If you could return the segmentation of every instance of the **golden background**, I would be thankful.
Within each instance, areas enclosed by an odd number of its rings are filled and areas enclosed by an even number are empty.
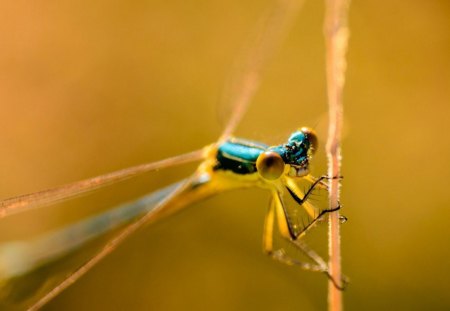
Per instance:
[[[152,161],[194,150],[216,140],[224,124],[223,108],[218,104],[224,84],[247,39],[251,36],[260,15],[271,5],[271,1],[170,1],[0,1],[0,100],[1,110],[0,197],[4,198],[43,189],[138,164]],[[350,37],[347,78],[344,97],[346,132],[343,144],[343,212],[350,220],[342,227],[343,269],[352,281],[345,294],[346,310],[450,310],[450,227],[449,163],[450,77],[450,1],[408,1],[353,1],[350,11]],[[257,189],[227,193],[198,204],[194,207],[139,232],[78,282],[46,306],[46,310],[325,310],[327,279],[321,275],[277,264],[260,251],[263,222],[269,194]],[[265,71],[262,85],[236,133],[240,136],[265,141],[270,144],[280,143],[296,128],[307,125],[317,128],[324,147],[327,113],[322,25],[324,10],[323,1],[307,1],[286,40]],[[156,173],[65,204],[65,208],[50,207],[11,217],[0,222],[1,241],[23,239],[70,223],[188,175],[193,166]],[[313,173],[319,176],[327,171],[323,147],[316,158]],[[323,251],[327,245],[323,237],[314,247]]]

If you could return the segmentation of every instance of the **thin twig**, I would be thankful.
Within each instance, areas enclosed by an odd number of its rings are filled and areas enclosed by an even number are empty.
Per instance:
[[[347,48],[348,37],[349,31],[347,25],[347,16],[349,0],[326,0],[326,12],[324,29],[326,46],[327,86],[329,109],[329,130],[327,143],[328,171],[328,176],[340,176],[341,154],[341,149],[340,145],[341,139],[343,119],[343,111],[342,94],[345,78],[346,61],[345,56]],[[342,287],[341,257],[340,252],[340,232],[339,211],[331,213],[329,220],[329,268],[331,277],[328,286],[328,306],[329,311],[343,311],[342,291],[333,281],[337,282]],[[330,183],[330,207],[336,207],[339,203],[339,179],[332,179]]]

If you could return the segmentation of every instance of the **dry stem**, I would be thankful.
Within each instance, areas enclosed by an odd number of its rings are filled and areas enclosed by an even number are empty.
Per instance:
[[[342,131],[343,115],[342,90],[344,85],[346,64],[345,57],[348,39],[347,14],[349,4],[349,0],[326,0],[326,12],[324,29],[325,33],[326,49],[327,82],[327,86],[329,109],[329,130],[327,143],[328,171],[328,176],[340,176],[341,152],[340,144]],[[331,277],[337,282],[342,283],[340,244],[340,233],[339,210],[330,215],[329,222],[329,266]],[[330,280],[328,286],[328,301],[329,311],[339,311],[343,309],[342,295],[342,291],[336,287],[334,283]],[[336,207],[339,203],[339,179],[332,179],[330,185],[330,207]]]

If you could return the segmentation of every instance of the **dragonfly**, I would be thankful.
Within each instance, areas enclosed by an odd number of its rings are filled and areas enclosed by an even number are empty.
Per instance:
[[[275,260],[290,265],[296,265],[307,270],[322,272],[338,286],[338,282],[332,279],[325,261],[302,241],[303,236],[328,213],[337,211],[341,206],[332,207],[314,203],[314,196],[327,194],[328,188],[326,181],[334,177],[323,176],[316,178],[310,174],[310,163],[318,147],[318,137],[312,128],[303,127],[293,132],[284,143],[273,146],[250,140],[232,136],[260,83],[261,71],[287,31],[301,5],[295,1],[282,1],[269,16],[264,17],[264,27],[239,77],[235,79],[233,96],[227,100],[234,109],[219,140],[199,150],[155,162],[129,168],[50,189],[7,199],[0,201],[0,218],[70,199],[144,173],[193,162],[200,162],[194,173],[186,179],[158,190],[133,202],[124,204],[98,215],[27,241],[14,241],[0,245],[0,284],[25,274],[50,261],[76,249],[106,232],[125,226],[93,256],[61,282],[30,306],[29,310],[38,310],[76,281],[115,249],[131,235],[144,226],[176,212],[197,202],[226,191],[253,187],[265,189],[271,193],[269,208],[266,215],[263,236],[263,250]],[[274,247],[274,238],[276,234],[307,256],[312,262],[303,262],[289,256],[283,249]]]

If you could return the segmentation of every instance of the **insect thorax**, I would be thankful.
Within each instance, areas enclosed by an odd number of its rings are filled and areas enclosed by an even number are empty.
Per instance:
[[[237,174],[243,175],[252,174],[257,172],[256,165],[256,161],[259,155],[266,150],[267,150],[268,146],[258,142],[247,140],[232,138],[219,146],[218,148],[216,157],[217,163],[214,167],[214,170],[220,170],[231,171]]]

